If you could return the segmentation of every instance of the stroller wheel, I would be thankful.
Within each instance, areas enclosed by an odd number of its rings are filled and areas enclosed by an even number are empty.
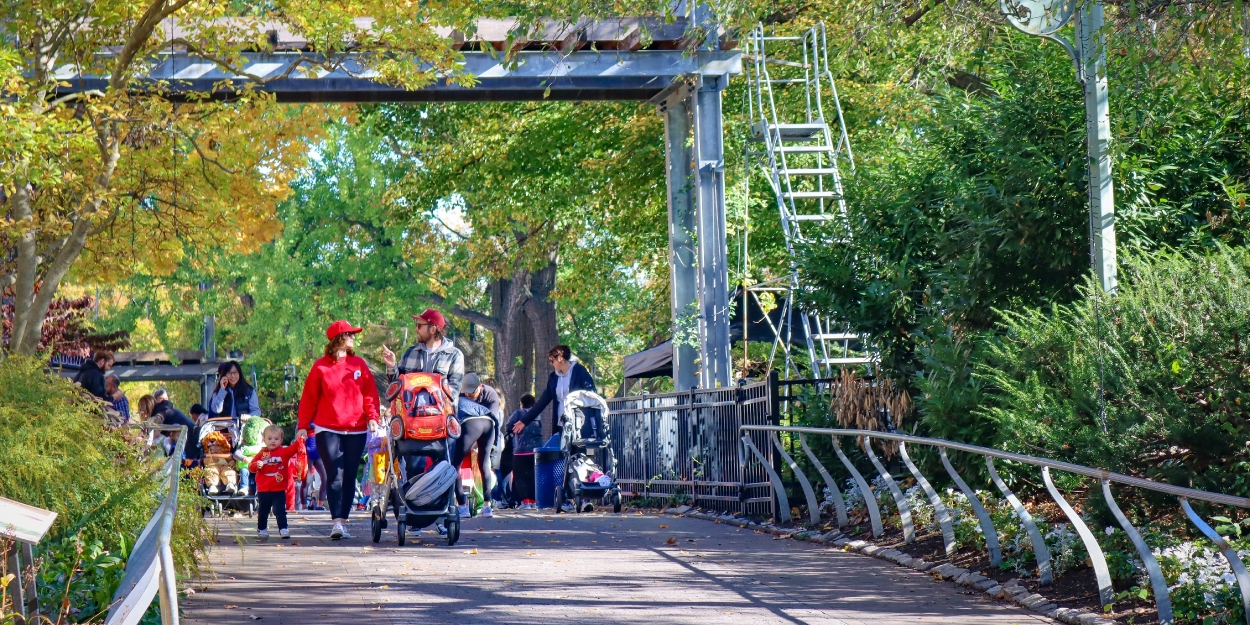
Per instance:
[[[558,514],[562,512],[563,506],[566,501],[563,484],[555,486],[554,500],[555,502],[555,513]]]
[[[406,542],[406,527],[407,527],[405,522],[399,521],[401,522],[397,522],[396,530],[397,536],[397,541],[399,546],[404,546]]]
[[[580,514],[583,510],[583,505],[584,505],[582,497],[579,493],[575,498],[575,505],[574,512]]]
[[[613,509],[613,513],[620,513],[622,509],[622,498],[619,490],[614,490],[611,495],[611,502]]]
[[[383,511],[379,508],[374,507],[372,511],[371,518],[371,536],[374,543],[380,542],[383,520]]]
[[[448,546],[454,546],[458,540],[460,533],[460,521],[458,517],[454,520],[449,520],[445,522],[445,527],[447,531],[447,542]]]

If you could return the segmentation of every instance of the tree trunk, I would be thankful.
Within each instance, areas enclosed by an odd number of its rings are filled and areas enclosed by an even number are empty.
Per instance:
[[[550,294],[555,288],[557,268],[557,255],[554,251],[549,254],[548,266],[533,274],[530,286],[531,296],[525,306],[525,315],[529,319],[533,333],[536,357],[536,387],[544,387],[552,369],[545,356],[547,351],[559,344],[559,340],[555,305],[550,298]],[[544,438],[551,437],[555,422],[549,417],[543,419],[543,430]]]
[[[495,334],[494,347],[495,375],[506,405],[513,407],[519,406],[519,398],[525,391],[524,351],[527,344],[525,333],[523,309],[529,298],[529,271],[517,270],[511,279],[499,279],[491,287],[491,297],[492,315],[498,322],[499,329]],[[518,358],[523,363],[519,367]]]

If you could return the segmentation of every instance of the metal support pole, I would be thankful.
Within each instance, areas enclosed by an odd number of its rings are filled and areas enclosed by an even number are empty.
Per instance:
[[[1091,252],[1091,259],[1095,273],[1104,292],[1114,296],[1118,287],[1117,275],[1114,203],[1109,146],[1111,135],[1109,121],[1108,88],[1106,69],[1105,37],[1102,33],[1104,14],[1102,2],[1087,2],[1077,11],[1076,36],[1084,78],[1088,156]]]
[[[166,536],[161,542],[159,555],[160,565],[160,576],[158,588],[159,603],[162,625],[179,625],[179,616],[177,602],[177,594],[176,577],[172,552]]]
[[[729,332],[728,303],[728,272],[721,92],[728,80],[728,76],[718,77],[702,76],[694,97],[694,141],[697,238],[699,287],[700,381],[704,388],[719,388],[729,386],[732,373]]]
[[[697,385],[696,366],[698,351],[696,344],[697,336],[693,335],[699,287],[693,236],[696,228],[694,193],[691,109],[687,91],[660,103],[659,108],[665,122],[665,143],[668,192],[670,288],[673,325],[673,378],[676,391],[686,391]]]
[[[1101,0],[1082,2],[1075,0],[999,0],[1000,10],[1013,26],[1025,33],[1050,39],[1060,44],[1074,60],[1079,81],[1083,84],[1086,104],[1087,162],[1089,185],[1091,263],[1104,293],[1115,295],[1118,285],[1117,278],[1114,203],[1109,146],[1111,137],[1109,120],[1105,38],[1101,31],[1104,23],[1104,9]],[[1075,16],[1075,46],[1057,33]]]

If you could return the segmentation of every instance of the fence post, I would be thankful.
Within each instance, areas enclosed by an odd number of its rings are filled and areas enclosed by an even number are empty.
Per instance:
[[[779,373],[772,369],[769,373],[769,383],[768,387],[769,397],[769,424],[775,426],[780,426],[781,413],[780,386]],[[779,456],[772,454],[772,466],[775,474],[781,477],[781,465]],[[771,505],[773,509],[773,519],[779,519],[777,493],[774,492],[771,498]],[[780,482],[783,489],[785,482]]]

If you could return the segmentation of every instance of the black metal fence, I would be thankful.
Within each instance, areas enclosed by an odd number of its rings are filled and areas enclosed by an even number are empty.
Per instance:
[[[778,412],[773,385],[766,381],[726,388],[615,398],[609,400],[613,450],[617,461],[616,473],[623,492],[631,496],[668,499],[687,497],[692,503],[701,507],[758,516],[773,515],[773,491],[766,469],[753,462],[743,467],[739,428],[744,425],[775,425]],[[766,450],[771,463],[772,450],[765,435],[753,434],[758,449]]]

